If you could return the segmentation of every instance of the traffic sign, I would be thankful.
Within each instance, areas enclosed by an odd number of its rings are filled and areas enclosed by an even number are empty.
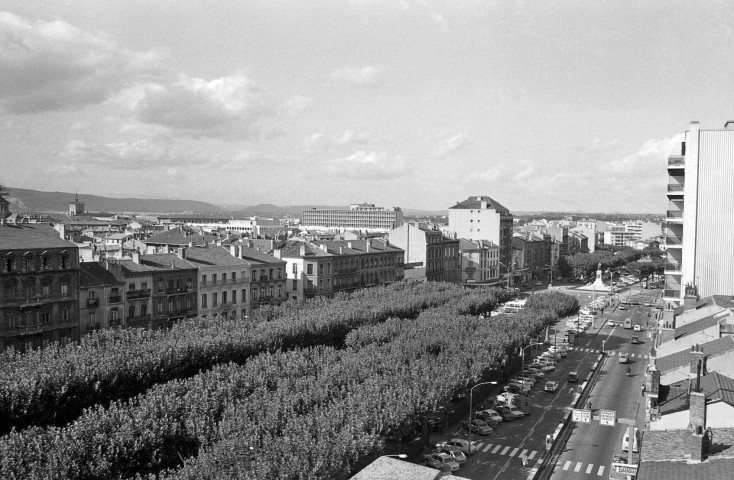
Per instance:
[[[587,409],[572,409],[572,420],[576,422],[591,423],[591,410]]]
[[[614,426],[616,423],[616,411],[610,410],[600,410],[600,424],[603,425]]]
[[[638,466],[624,463],[613,463],[612,466],[616,473],[631,475],[636,475],[637,473]]]

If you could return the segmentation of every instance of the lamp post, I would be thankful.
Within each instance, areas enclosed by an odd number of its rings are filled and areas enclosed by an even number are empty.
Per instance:
[[[469,423],[468,427],[469,433],[469,453],[472,453],[472,445],[471,441],[472,431],[473,409],[472,401],[473,399],[473,391],[476,387],[489,384],[495,385],[498,383],[495,381],[488,381],[486,382],[482,382],[475,385],[470,389],[470,393],[469,416]]]
[[[552,287],[552,276],[553,272],[552,257],[551,258],[551,264],[546,266],[550,268],[550,278],[549,287]]]
[[[531,342],[530,344],[524,347],[520,347],[521,359],[521,372],[524,371],[524,350],[528,348],[536,345],[540,345],[541,344],[537,342],[535,343]]]

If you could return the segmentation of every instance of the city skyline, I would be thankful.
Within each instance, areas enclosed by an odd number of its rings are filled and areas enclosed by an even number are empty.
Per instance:
[[[730,50],[732,12],[722,5],[704,4],[693,10],[631,2],[593,3],[385,2],[317,2],[306,6],[290,2],[123,2],[0,2],[0,129],[4,154],[2,183],[19,188],[74,191],[104,196],[203,200],[214,204],[339,205],[365,201],[379,205],[442,211],[473,195],[490,195],[513,211],[664,212],[667,156],[678,147],[690,120],[700,120],[702,128],[723,128],[734,96],[728,85],[734,71],[734,56]]]

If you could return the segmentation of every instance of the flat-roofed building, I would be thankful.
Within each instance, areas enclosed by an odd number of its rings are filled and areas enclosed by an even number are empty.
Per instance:
[[[364,203],[365,204],[351,204],[348,208],[326,209],[315,208],[303,210],[300,222],[300,229],[317,229],[321,228],[338,230],[353,229],[386,232],[401,225],[403,221],[403,211],[398,207],[386,208]]]

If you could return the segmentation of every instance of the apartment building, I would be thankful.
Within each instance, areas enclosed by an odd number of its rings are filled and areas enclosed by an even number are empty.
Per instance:
[[[454,238],[463,238],[471,240],[489,240],[500,247],[500,256],[499,261],[502,268],[502,274],[507,285],[512,275],[509,270],[512,260],[513,217],[509,210],[488,196],[472,196],[448,209],[449,223],[448,230],[453,233]]]
[[[441,231],[432,229],[421,223],[408,223],[389,231],[389,242],[404,251],[404,259],[406,267],[405,278],[410,278],[428,281],[442,281],[456,283],[461,282],[461,266],[459,248],[459,240],[445,237]]]
[[[193,264],[173,253],[166,254],[133,255],[133,262],[149,267],[153,281],[152,302],[153,308],[152,315],[154,324],[169,327],[179,320],[197,316],[197,298],[198,294],[197,269]]]
[[[377,207],[373,204],[362,203],[364,204],[351,204],[347,209],[321,209],[313,208],[302,212],[300,223],[301,229],[333,229],[338,230],[349,229],[386,232],[403,224],[403,211],[398,207]]]
[[[663,297],[668,308],[679,306],[687,293],[703,297],[734,294],[734,199],[733,192],[734,177],[734,121],[727,121],[723,129],[702,130],[698,122],[691,122],[680,150],[668,158],[668,181],[667,192],[668,206],[666,214],[665,245],[667,256]]]
[[[549,282],[550,278],[552,265],[553,243],[551,236],[547,234],[543,235],[536,233],[529,233],[525,234],[515,233],[512,239],[514,285],[527,284],[539,281]]]
[[[461,258],[461,282],[466,285],[475,284],[491,285],[500,283],[499,266],[499,260],[500,250],[499,246],[494,243],[487,240],[477,240],[459,239],[459,250]]]
[[[316,296],[330,296],[337,292],[351,292],[360,288],[391,283],[402,280],[404,267],[403,250],[386,240],[367,239],[344,241],[304,241],[290,240],[281,248],[275,250],[275,257],[285,260],[288,279],[287,288],[288,294],[292,299],[312,298]]]
[[[124,310],[125,300],[123,294],[124,282],[119,280],[101,264],[94,262],[81,262],[80,267],[80,286],[79,290],[80,312],[79,321],[80,337],[92,331],[116,327],[122,327],[124,323]]]
[[[79,339],[79,253],[76,245],[61,238],[60,233],[47,224],[7,224],[5,217],[0,220],[0,256],[2,263],[0,270],[0,338],[0,351],[10,347],[22,351],[26,351],[46,346],[53,342],[65,343]],[[3,215],[9,215],[8,209],[3,209]]]

